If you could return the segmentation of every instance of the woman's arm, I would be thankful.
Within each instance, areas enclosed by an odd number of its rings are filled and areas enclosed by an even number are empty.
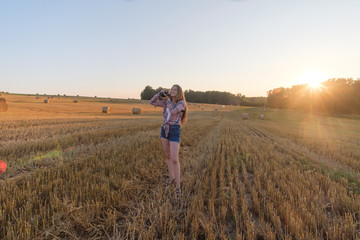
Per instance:
[[[159,100],[159,99],[160,96],[158,92],[157,94],[155,94],[151,100],[150,99],[149,103],[155,106],[164,107],[165,105],[164,101],[163,100]]]

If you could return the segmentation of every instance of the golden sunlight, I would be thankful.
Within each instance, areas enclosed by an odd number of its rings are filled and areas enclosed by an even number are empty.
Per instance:
[[[325,74],[319,71],[311,71],[313,72],[309,72],[303,75],[299,78],[299,82],[302,84],[307,84],[310,88],[314,89],[318,89],[321,88],[322,84],[321,83],[327,80],[328,80],[328,76]]]

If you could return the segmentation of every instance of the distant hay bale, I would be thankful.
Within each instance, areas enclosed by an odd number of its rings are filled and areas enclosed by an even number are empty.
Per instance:
[[[0,98],[0,112],[6,112],[8,110],[8,106],[6,102],[6,99],[2,98]]]
[[[111,108],[107,106],[104,106],[102,109],[102,113],[110,113],[111,112]]]
[[[243,120],[247,120],[249,116],[248,113],[242,113],[242,118]]]
[[[36,99],[39,99],[39,96],[36,96]]]
[[[259,117],[259,119],[264,119],[264,114],[260,114]]]
[[[135,114],[141,114],[141,109],[136,107],[132,109],[132,113]]]
[[[201,110],[205,110],[204,106],[203,108],[202,106]]]
[[[225,108],[224,104],[223,106],[221,106],[222,109],[226,109]]]
[[[49,103],[51,101],[49,99],[45,99],[44,102],[45,103]]]
[[[79,100],[75,99],[74,98],[73,103],[78,103],[78,101]]]

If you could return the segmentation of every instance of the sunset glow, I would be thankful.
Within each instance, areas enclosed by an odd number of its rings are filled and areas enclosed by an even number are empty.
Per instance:
[[[312,71],[314,72],[309,72],[305,74],[300,77],[299,82],[302,84],[307,84],[310,88],[314,89],[318,89],[321,88],[322,84],[322,82],[326,81],[328,78],[328,76],[322,72],[318,71]]]

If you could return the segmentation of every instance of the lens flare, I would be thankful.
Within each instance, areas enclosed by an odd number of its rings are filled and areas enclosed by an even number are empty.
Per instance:
[[[6,165],[7,166],[5,162],[1,160],[0,161],[0,174],[4,173],[6,169]]]

